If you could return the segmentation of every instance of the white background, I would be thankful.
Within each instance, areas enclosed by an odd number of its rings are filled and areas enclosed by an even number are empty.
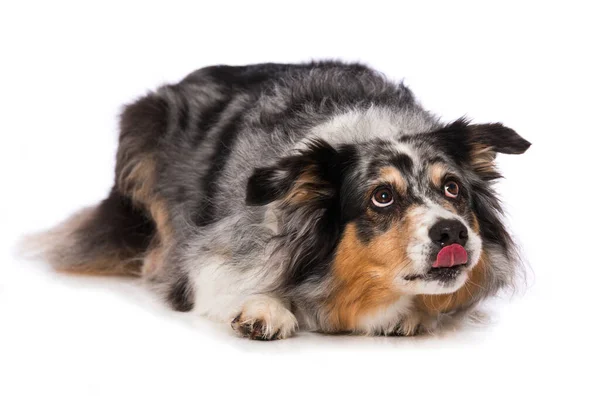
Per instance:
[[[206,3],[100,2],[16,2],[0,5],[0,399],[238,398],[288,399],[389,398],[598,398],[598,286],[600,282],[597,154],[599,141],[599,44],[598,13],[590,3],[566,2],[467,4],[368,1],[336,4],[310,1],[230,4],[214,0]],[[51,226],[83,206],[100,201],[111,185],[120,106],[162,83],[176,81],[198,67],[219,63],[291,62],[324,58],[363,61],[410,86],[426,107],[449,121],[467,114],[477,122],[505,122],[534,144],[524,156],[499,156],[499,163],[507,179],[498,186],[509,212],[509,219],[529,263],[529,282],[522,294],[489,305],[489,323],[427,338],[372,338],[302,334],[289,340],[265,343],[237,339],[228,328],[188,314],[173,313],[133,280],[68,276],[54,273],[44,264],[21,260],[13,255],[15,241],[23,234]]]

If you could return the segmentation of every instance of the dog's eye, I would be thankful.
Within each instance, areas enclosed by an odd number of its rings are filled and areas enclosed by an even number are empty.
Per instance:
[[[394,200],[392,191],[386,187],[380,187],[374,191],[371,199],[373,204],[378,207],[386,207],[393,204]]]
[[[447,181],[444,186],[444,193],[446,197],[453,198],[457,198],[459,194],[460,189],[458,183],[454,181]]]

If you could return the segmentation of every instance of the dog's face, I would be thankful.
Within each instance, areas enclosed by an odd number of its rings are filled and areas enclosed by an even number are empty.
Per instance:
[[[468,272],[478,263],[482,249],[482,240],[479,234],[478,221],[470,206],[472,186],[469,179],[469,174],[447,155],[434,151],[426,141],[409,143],[399,140],[369,143],[357,149],[359,162],[348,172],[341,189],[345,194],[343,199],[346,222],[333,263],[337,273],[347,282],[355,280],[356,284],[363,285],[360,278],[365,276],[364,269],[368,269],[367,278],[384,277],[389,281],[384,285],[412,294],[433,294],[453,292],[465,283]]]
[[[472,125],[459,121],[437,131],[333,146],[323,141],[313,141],[297,154],[283,159],[276,165],[256,170],[248,185],[247,202],[254,205],[271,203],[280,214],[281,247],[291,255],[287,276],[287,285],[300,285],[307,281],[317,282],[316,277],[329,276],[334,283],[330,300],[332,309],[343,309],[341,319],[353,320],[363,311],[394,301],[402,294],[439,294],[455,292],[465,284],[471,272],[484,259],[509,259],[510,240],[498,216],[500,209],[489,183],[500,176],[492,165],[497,152],[520,154],[529,147],[529,143],[513,131],[499,124],[487,125]]]

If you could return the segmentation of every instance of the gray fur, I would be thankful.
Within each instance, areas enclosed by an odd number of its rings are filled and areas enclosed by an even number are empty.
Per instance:
[[[356,164],[344,179],[357,183],[368,180],[371,165],[404,154],[397,149],[407,147],[415,167],[406,177],[415,192],[415,199],[434,198],[436,194],[423,181],[429,160],[442,159],[459,172],[469,187],[483,187],[482,206],[497,217],[500,210],[488,180],[441,151],[439,145],[424,135],[446,126],[419,105],[409,89],[362,65],[323,62],[295,65],[266,64],[244,67],[217,66],[200,69],[176,84],[163,86],[126,108],[123,115],[116,173],[115,196],[131,199],[150,221],[157,220],[152,207],[159,202],[166,205],[170,236],[152,231],[146,251],[139,252],[140,259],[158,247],[161,251],[161,264],[144,275],[147,282],[168,299],[183,302],[180,309],[202,308],[196,304],[208,289],[198,282],[205,269],[211,276],[223,274],[229,281],[219,293],[227,292],[232,304],[246,296],[268,293],[290,305],[302,325],[307,329],[329,331],[327,310],[324,306],[336,284],[330,269],[325,265],[322,271],[304,274],[292,280],[290,266],[309,249],[302,247],[302,240],[314,246],[311,239],[323,229],[324,208],[318,208],[333,196],[331,188],[314,189],[319,202],[293,206],[280,199],[261,205],[247,205],[248,181],[259,169],[275,166],[291,157],[300,157],[314,140],[324,140],[336,151],[352,144],[356,150]],[[483,243],[494,262],[486,287],[465,306],[470,307],[512,281],[514,274],[515,255],[512,243],[504,234],[502,243]],[[150,160],[149,178],[131,178],[142,160]],[[222,310],[203,312],[221,319],[232,318],[231,311],[224,305]],[[272,179],[278,179],[293,172],[282,169]],[[108,250],[118,245],[107,242],[97,244]],[[63,252],[59,243],[49,255]],[[239,292],[231,294],[233,284]],[[96,221],[105,225],[111,221]]]

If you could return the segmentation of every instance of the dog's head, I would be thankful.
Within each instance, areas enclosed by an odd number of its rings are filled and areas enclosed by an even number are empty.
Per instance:
[[[531,144],[512,130],[500,124],[471,124],[461,120],[436,131],[361,142],[332,145],[324,140],[311,141],[305,148],[271,166],[257,169],[249,181],[246,202],[251,205],[272,205],[280,215],[279,230],[281,245],[289,256],[287,271],[287,286],[321,281],[317,277],[331,277],[335,286],[328,297],[334,307],[350,308],[356,314],[385,302],[392,302],[402,294],[441,294],[454,292],[463,286],[476,267],[486,263],[485,279],[494,281],[478,283],[497,288],[511,278],[509,265],[512,242],[501,221],[501,208],[489,183],[500,177],[494,166],[495,153],[522,154]]]

